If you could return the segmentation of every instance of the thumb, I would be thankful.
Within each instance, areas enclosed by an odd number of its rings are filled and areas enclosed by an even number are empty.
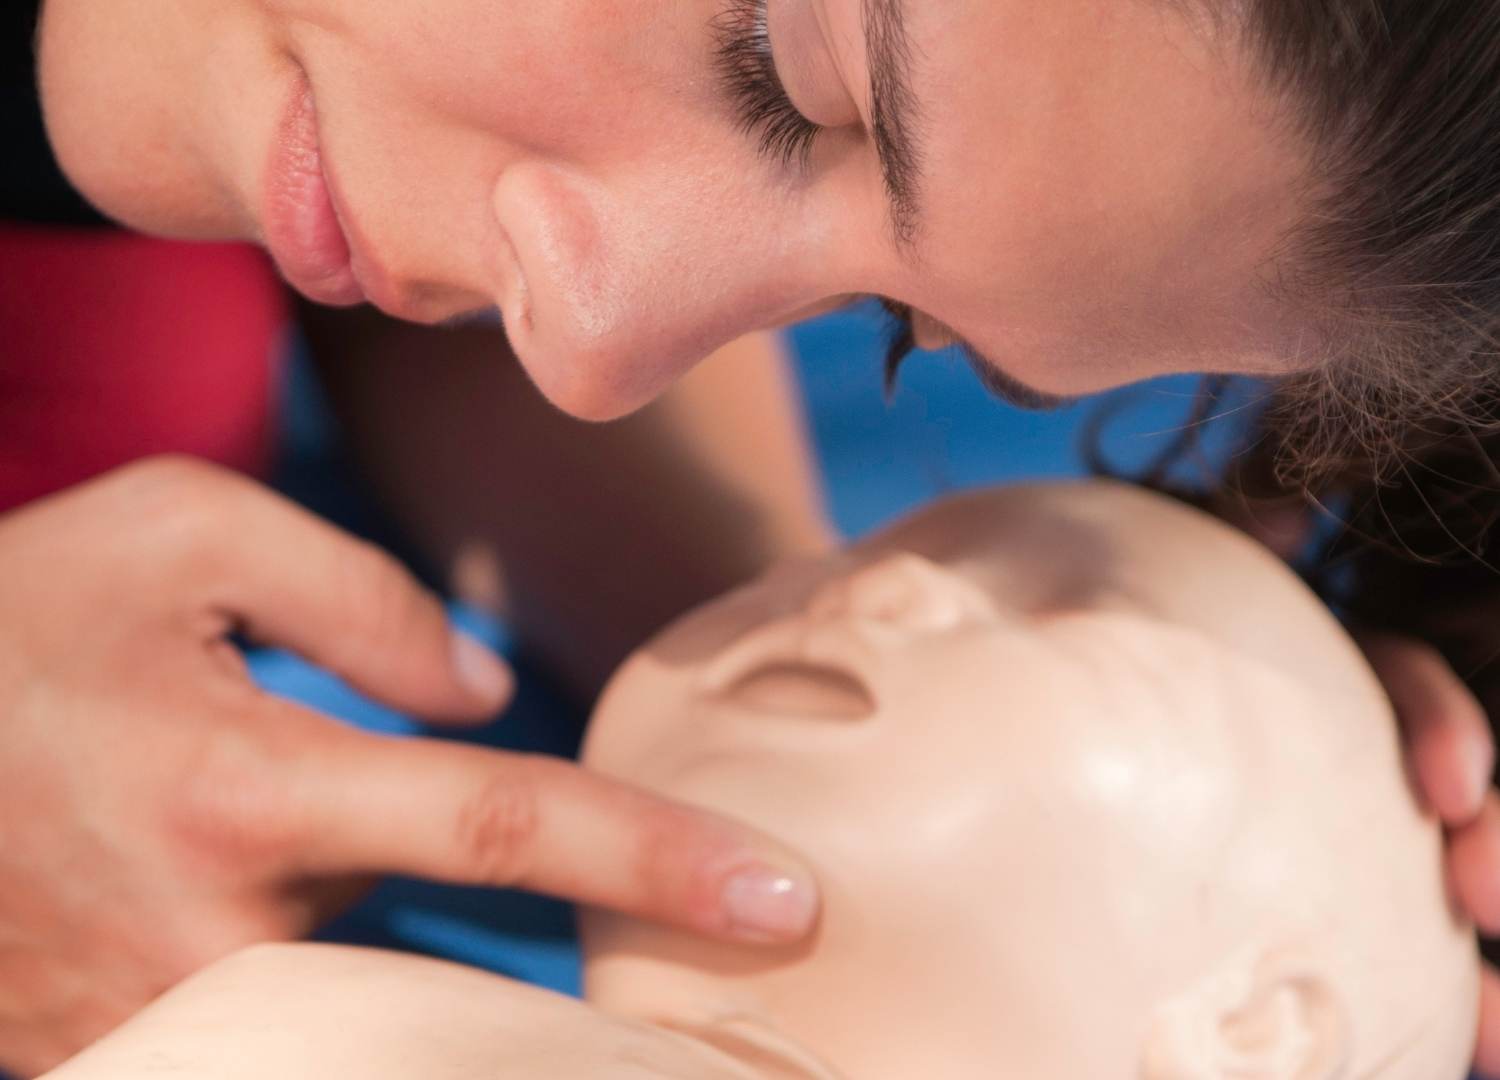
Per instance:
[[[432,740],[396,739],[343,730],[333,740],[320,740],[300,762],[298,787],[292,795],[302,874],[317,877],[390,873],[463,884],[521,888],[681,926],[709,936],[756,943],[796,942],[811,931],[818,912],[817,890],[809,871],[785,849],[751,830],[681,804],[670,802],[558,759],[514,754]]]
[[[452,627],[440,602],[389,554],[347,534],[267,490],[245,482],[233,499],[224,499],[208,596],[216,611],[255,640],[291,650],[344,679],[356,689],[400,711],[435,720],[480,720],[495,715],[510,698],[514,684],[508,668],[480,642]]]

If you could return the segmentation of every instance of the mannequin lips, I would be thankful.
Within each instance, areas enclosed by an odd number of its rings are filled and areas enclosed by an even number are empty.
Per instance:
[[[799,622],[781,622],[768,625],[736,643],[707,670],[702,690],[710,698],[762,714],[856,720],[870,718],[878,707],[872,674],[874,659],[856,636],[837,624],[806,624]]]

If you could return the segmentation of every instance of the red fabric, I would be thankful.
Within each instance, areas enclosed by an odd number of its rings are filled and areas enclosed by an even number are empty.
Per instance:
[[[284,289],[263,254],[242,245],[174,243],[104,229],[66,229],[0,224],[0,511],[76,483],[138,457],[163,452],[189,453],[259,476],[268,468],[272,450],[273,406],[289,317]]]

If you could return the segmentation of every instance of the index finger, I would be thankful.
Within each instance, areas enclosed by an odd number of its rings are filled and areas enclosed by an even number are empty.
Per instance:
[[[592,773],[563,760],[428,740],[395,739],[351,731],[329,741],[304,760],[293,809],[303,873],[315,875],[390,873],[461,884],[515,887],[682,926],[709,936],[755,943],[785,943],[806,937],[816,921],[819,901],[813,877],[803,863],[780,845],[743,826]]]

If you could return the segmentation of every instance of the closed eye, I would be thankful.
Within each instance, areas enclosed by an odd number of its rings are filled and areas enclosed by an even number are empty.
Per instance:
[[[813,146],[824,129],[804,116],[793,104],[776,69],[767,23],[767,0],[729,0],[725,9],[712,23],[717,45],[716,59],[720,77],[738,115],[739,129],[756,140],[761,154],[788,167],[808,168]]]

